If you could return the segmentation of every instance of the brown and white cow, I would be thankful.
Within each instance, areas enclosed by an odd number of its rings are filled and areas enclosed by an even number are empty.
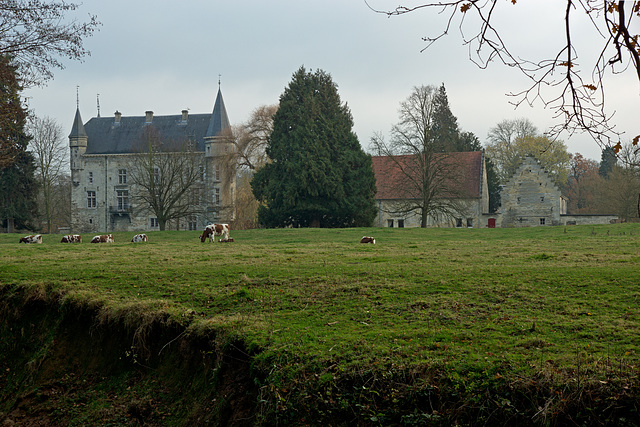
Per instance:
[[[38,235],[30,235],[20,238],[20,239],[19,243],[23,243],[30,244],[30,243],[41,244],[42,242],[42,237],[39,233]]]
[[[375,238],[367,236],[363,236],[360,242],[361,243],[368,243],[375,244]]]
[[[215,236],[218,235],[225,236],[223,237],[225,240],[229,240],[229,224],[209,224],[204,230],[200,238],[201,242],[205,242],[208,237],[210,242],[215,242]]]
[[[112,234],[109,234],[105,235],[98,235],[93,237],[91,241],[91,243],[113,243],[114,241]]]
[[[80,243],[82,242],[82,238],[81,235],[64,235],[61,240],[61,243]]]
[[[133,237],[131,241],[135,243],[138,242],[147,242],[148,240],[148,238],[146,234],[142,233],[143,234],[137,234],[134,236]]]

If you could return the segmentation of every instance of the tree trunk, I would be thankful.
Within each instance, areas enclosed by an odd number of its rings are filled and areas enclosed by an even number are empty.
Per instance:
[[[421,215],[421,228],[427,228],[427,216],[426,212],[423,211]]]
[[[14,219],[12,218],[7,218],[7,233],[13,233],[14,231]]]

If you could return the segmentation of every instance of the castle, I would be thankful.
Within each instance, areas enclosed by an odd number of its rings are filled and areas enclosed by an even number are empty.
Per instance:
[[[219,87],[212,114],[189,114],[189,110],[182,110],[180,115],[154,116],[153,111],[147,111],[144,116],[127,117],[116,111],[113,117],[94,117],[84,124],[77,107],[72,130],[69,136],[71,179],[71,232],[147,231],[160,229],[160,221],[141,196],[144,189],[132,170],[137,161],[147,155],[141,148],[145,135],[153,134],[160,144],[169,142],[175,146],[189,147],[194,164],[198,165],[199,175],[196,183],[190,187],[184,196],[190,198],[189,204],[198,206],[183,217],[170,220],[166,225],[166,229],[202,229],[209,223],[232,222],[235,217],[235,194],[236,180],[234,163],[224,161],[234,149],[233,143],[222,135],[230,126],[221,91]],[[159,171],[155,169],[156,179],[160,182]],[[164,156],[168,157],[173,154],[165,151]]]

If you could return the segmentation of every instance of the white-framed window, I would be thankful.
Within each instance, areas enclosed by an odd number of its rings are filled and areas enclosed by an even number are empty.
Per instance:
[[[119,169],[118,172],[118,184],[122,185],[123,184],[127,184],[127,170],[125,169]]]
[[[153,228],[159,228],[159,223],[157,219],[158,218],[153,217],[151,218],[150,219],[150,227]]]
[[[97,202],[96,191],[87,191],[87,208],[96,208],[97,206]]]
[[[129,194],[128,190],[116,190],[116,198],[117,210],[120,211],[125,211],[129,209]]]
[[[88,172],[88,181],[90,184],[93,183],[93,172]]]

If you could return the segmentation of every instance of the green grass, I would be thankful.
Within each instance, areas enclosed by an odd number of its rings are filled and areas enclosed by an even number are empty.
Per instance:
[[[233,231],[235,243],[221,244],[199,243],[197,232],[149,232],[149,243],[129,243],[132,233],[114,233],[115,244],[88,244],[92,235],[83,235],[84,244],[60,244],[58,235],[43,235],[43,245],[18,245],[19,235],[0,235],[0,286],[21,286],[64,295],[66,299],[102,306],[105,317],[140,316],[164,313],[196,330],[214,329],[240,340],[256,355],[255,364],[272,386],[286,388],[312,377],[318,387],[328,387],[342,377],[407,376],[426,371],[445,376],[452,385],[471,392],[489,383],[522,382],[522,378],[550,378],[557,383],[601,382],[636,378],[640,329],[640,224],[601,226],[547,227],[523,229],[293,229]],[[377,245],[359,245],[362,235],[374,235]]]

